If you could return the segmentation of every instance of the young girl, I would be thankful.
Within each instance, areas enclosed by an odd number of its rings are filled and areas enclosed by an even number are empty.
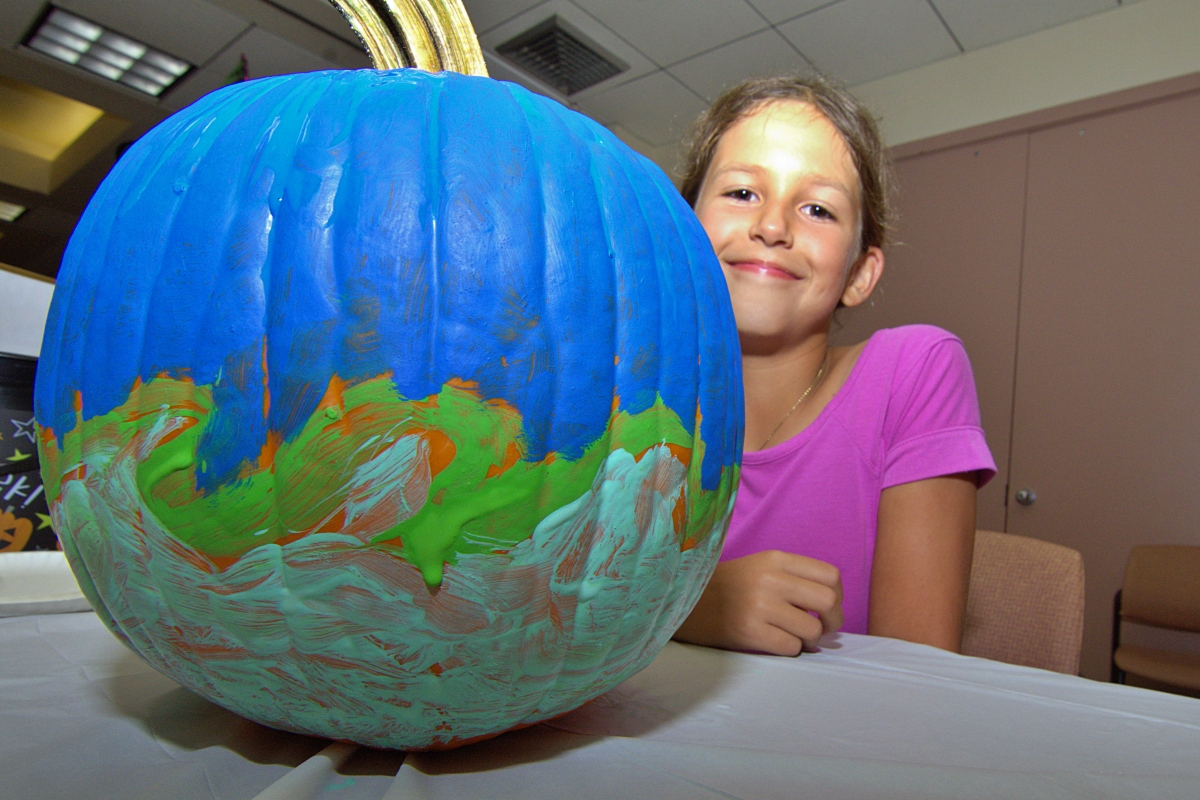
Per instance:
[[[850,95],[820,79],[778,78],[747,81],[722,96],[695,124],[682,191],[704,225],[724,271],[733,304],[743,356],[746,429],[741,484],[720,565],[676,639],[711,646],[793,655],[813,646],[823,633],[839,629],[900,638],[958,651],[973,544],[976,489],[996,472],[982,432],[970,364],[959,339],[930,325],[881,330],[863,344],[831,348],[828,340],[835,310],[864,303],[882,275],[889,212],[886,156],[871,116]]]

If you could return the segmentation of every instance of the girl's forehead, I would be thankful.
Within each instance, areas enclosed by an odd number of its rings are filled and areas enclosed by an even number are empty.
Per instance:
[[[815,107],[808,103],[796,100],[779,100],[761,104],[729,127],[718,142],[710,169],[735,165],[769,161],[778,163],[795,159],[809,164],[820,163],[827,168],[844,174],[850,186],[857,190],[859,178],[850,149],[840,131]]]

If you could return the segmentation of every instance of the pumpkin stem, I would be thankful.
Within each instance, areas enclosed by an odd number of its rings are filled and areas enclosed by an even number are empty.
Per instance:
[[[431,72],[452,71],[470,75],[487,76],[487,70],[475,32],[461,0],[330,0],[346,18],[365,46],[375,67],[379,69],[414,67]]]

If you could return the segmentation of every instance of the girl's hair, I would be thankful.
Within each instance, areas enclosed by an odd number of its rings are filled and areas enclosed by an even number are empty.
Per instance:
[[[679,190],[689,204],[694,206],[720,139],[729,128],[764,105],[775,101],[798,101],[814,107],[839,131],[848,147],[859,176],[861,193],[860,252],[865,253],[870,246],[881,247],[888,243],[892,219],[891,195],[892,183],[890,164],[874,118],[860,102],[841,87],[820,76],[778,76],[744,81],[721,95],[692,125],[684,142],[683,179]]]

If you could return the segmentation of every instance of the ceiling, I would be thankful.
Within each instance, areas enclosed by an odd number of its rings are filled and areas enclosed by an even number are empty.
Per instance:
[[[492,77],[514,81],[560,100],[604,124],[670,172],[683,129],[721,90],[748,76],[819,70],[853,86],[1117,7],[1122,0],[463,0],[481,41]],[[228,82],[245,56],[249,77],[370,65],[349,25],[326,0],[54,0],[54,5],[192,63],[193,69],[158,99],[51,59],[20,44],[46,12],[47,0],[3,0],[0,4],[0,76],[86,103],[127,124],[115,127],[112,142],[46,194],[0,182],[0,199],[30,208],[13,223],[0,222],[0,261],[53,277],[76,219],[124,145],[176,110]],[[592,43],[629,66],[627,70],[567,98],[496,56],[496,47],[555,14]]]

